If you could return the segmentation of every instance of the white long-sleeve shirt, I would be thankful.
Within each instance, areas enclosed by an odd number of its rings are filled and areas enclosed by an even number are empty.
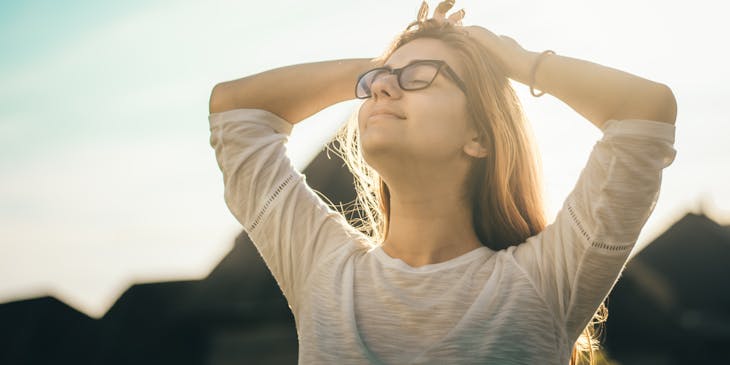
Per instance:
[[[551,225],[519,245],[495,252],[484,246],[445,262],[416,267],[389,256],[366,236],[350,226],[342,214],[330,208],[306,183],[305,176],[294,169],[284,149],[293,125],[269,111],[257,109],[238,109],[210,115],[211,142],[224,177],[225,201],[256,246],[279,285],[295,317],[299,343],[299,364],[567,364],[574,342],[616,282],[640,233],[658,198],[662,169],[673,162],[675,125],[649,120],[608,120],[604,125],[602,139],[595,144],[584,170]]]

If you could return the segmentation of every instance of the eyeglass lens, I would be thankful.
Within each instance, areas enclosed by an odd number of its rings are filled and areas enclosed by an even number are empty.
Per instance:
[[[361,77],[357,87],[357,97],[362,98],[366,98],[372,96],[372,84],[378,79],[386,76],[392,73],[397,73],[399,85],[403,90],[416,90],[424,88],[430,85],[435,78],[439,68],[438,65],[431,63],[414,63],[403,68],[391,71],[385,68],[380,68],[372,70]]]

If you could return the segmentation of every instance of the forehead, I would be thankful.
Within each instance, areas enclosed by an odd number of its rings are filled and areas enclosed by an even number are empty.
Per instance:
[[[456,71],[459,75],[463,75],[461,64],[456,56],[455,52],[444,43],[438,39],[426,38],[419,38],[404,45],[394,51],[385,63],[385,65],[394,68],[399,68],[405,66],[411,61],[417,59],[430,59],[443,60]]]

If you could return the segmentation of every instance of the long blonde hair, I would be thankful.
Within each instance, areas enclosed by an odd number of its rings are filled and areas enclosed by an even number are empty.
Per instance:
[[[472,213],[476,233],[481,243],[495,251],[519,244],[542,231],[546,225],[543,202],[541,163],[529,124],[522,110],[521,104],[504,71],[499,67],[490,51],[468,36],[461,28],[428,20],[411,23],[394,41],[379,59],[384,62],[398,48],[418,38],[431,38],[440,40],[455,52],[463,62],[465,73],[462,77],[467,85],[468,114],[470,121],[481,135],[483,146],[488,150],[486,158],[473,159],[467,183],[469,201],[473,202]],[[356,114],[338,132],[334,151],[344,159],[354,177],[357,199],[345,212],[352,224],[380,245],[387,236],[389,227],[390,193],[387,185],[373,168],[365,163],[359,141],[359,132]],[[593,351],[599,343],[594,337],[594,325],[605,321],[605,307],[602,303],[592,322],[585,329],[573,348],[570,364],[576,364],[581,359],[593,364]]]

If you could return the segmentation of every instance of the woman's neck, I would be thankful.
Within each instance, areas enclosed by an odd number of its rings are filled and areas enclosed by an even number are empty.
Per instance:
[[[387,237],[383,243],[383,249],[389,256],[400,259],[409,265],[415,267],[442,262],[462,255],[479,247],[483,247],[476,234],[473,225],[471,208],[468,204],[458,197],[459,191],[453,189],[454,193],[440,194],[423,194],[422,198],[412,195],[405,199],[401,199],[391,191],[389,229]]]

